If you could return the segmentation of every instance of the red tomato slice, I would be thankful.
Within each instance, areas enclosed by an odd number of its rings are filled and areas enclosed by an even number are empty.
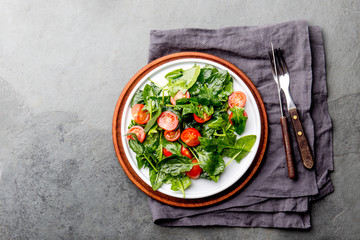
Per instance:
[[[191,159],[193,158],[193,154],[191,153],[189,149],[182,146],[181,147],[181,154]]]
[[[233,118],[233,114],[231,111],[231,114],[229,116],[229,121],[233,126],[233,122],[231,120],[232,116]],[[244,109],[243,116],[248,117],[248,115],[246,111]]]
[[[186,172],[187,176],[193,179],[195,179],[199,178],[203,170],[202,169],[199,165],[194,165],[190,171]],[[198,162],[195,158],[194,160],[193,158],[192,163],[198,163]]]
[[[186,98],[190,98],[190,95],[188,91],[184,94],[180,91],[178,91],[178,93],[173,97],[175,98],[171,97],[170,100],[172,105],[176,105],[176,101],[177,99]]]
[[[180,128],[179,128],[175,131],[165,131],[164,134],[165,139],[169,141],[173,142],[178,140],[180,136]]]
[[[200,143],[198,139],[198,137],[201,137],[201,135],[197,129],[193,128],[187,128],[182,132],[180,137],[182,141],[186,143],[188,146],[193,147],[199,145]]]
[[[178,125],[178,117],[173,113],[169,111],[163,111],[159,117],[158,116],[157,122],[159,126],[163,129],[167,131],[171,131],[175,130]]]
[[[232,108],[235,106],[240,107],[244,107],[246,102],[246,94],[241,91],[235,91],[229,96],[228,103],[229,107]]]
[[[136,135],[138,139],[141,143],[145,140],[145,133],[144,129],[140,126],[134,126],[130,128],[127,133],[132,133],[136,134]],[[128,134],[127,139],[131,139],[135,140],[134,139],[130,134],[129,136]]]
[[[131,110],[131,113],[133,117],[135,122],[139,124],[145,124],[149,121],[150,117],[150,115],[146,110],[144,111],[141,110],[145,107],[144,106],[143,104],[137,104],[133,106]]]
[[[200,117],[195,114],[193,114],[193,116],[196,122],[197,121],[199,123],[203,123],[211,119],[211,114],[210,116],[208,115],[204,112],[203,118]],[[201,107],[200,104],[199,107]]]
[[[208,116],[205,112],[204,114],[204,118],[202,118],[198,117],[196,114],[193,114],[193,116],[196,122],[197,121],[199,123],[203,123],[211,119],[211,116]]]
[[[165,148],[163,148],[163,155],[164,153],[165,157],[168,157],[172,155],[172,153]]]

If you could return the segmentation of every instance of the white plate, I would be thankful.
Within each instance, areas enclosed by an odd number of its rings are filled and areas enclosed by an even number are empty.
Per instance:
[[[203,68],[207,64],[211,64],[217,68],[228,71],[234,80],[234,91],[241,90],[246,94],[247,100],[245,107],[248,117],[246,127],[244,133],[240,136],[251,135],[249,134],[256,135],[256,141],[250,153],[238,163],[236,161],[232,161],[225,169],[217,183],[204,179],[200,179],[192,180],[192,183],[189,188],[185,190],[185,199],[194,199],[206,197],[216,194],[228,188],[241,178],[250,166],[254,159],[259,146],[261,134],[261,126],[260,113],[255,100],[251,92],[245,83],[235,74],[230,70],[222,65],[205,59],[186,58],[186,59],[175,60],[164,64],[156,68],[147,74],[136,86],[131,93],[126,102],[123,115],[121,121],[121,131],[126,133],[128,129],[127,128],[132,118],[131,113],[131,101],[136,91],[143,89],[146,84],[151,82],[148,81],[149,78],[160,85],[165,85],[167,82],[165,75],[173,70],[181,68],[185,70],[191,68],[196,64]],[[125,153],[132,167],[141,179],[147,184],[151,186],[148,169],[143,169],[139,170],[137,166],[136,155],[130,148],[126,137],[122,136],[122,142]],[[163,184],[161,188],[158,189],[160,192],[173,197],[183,198],[183,194],[179,191],[170,190],[171,184]],[[224,158],[225,163],[230,159]]]

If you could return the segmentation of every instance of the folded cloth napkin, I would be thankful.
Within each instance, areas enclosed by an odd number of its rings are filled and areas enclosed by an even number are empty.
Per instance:
[[[201,208],[181,208],[168,206],[149,197],[149,204],[155,223],[164,226],[208,226],[215,225],[253,227],[304,228],[311,228],[309,203],[318,199],[332,192],[333,188],[329,175],[333,169],[332,146],[332,127],[327,106],[327,94],[324,51],[322,35],[320,27],[308,26],[306,21],[300,20],[283,23],[258,27],[230,27],[216,30],[202,29],[151,30],[149,62],[170,53],[186,51],[195,51],[208,53],[224,59],[235,65],[247,75],[257,88],[261,95],[267,111],[269,129],[268,146],[261,166],[252,181],[242,190],[233,197],[218,204]],[[298,177],[295,181],[288,178],[287,168],[280,123],[280,111],[277,93],[277,87],[273,79],[268,54],[271,41],[274,46],[283,49],[291,77],[290,90],[299,112],[307,138],[315,158],[315,168],[309,171],[303,166],[294,134],[290,126],[290,131],[294,156]],[[285,110],[285,98],[283,102]]]

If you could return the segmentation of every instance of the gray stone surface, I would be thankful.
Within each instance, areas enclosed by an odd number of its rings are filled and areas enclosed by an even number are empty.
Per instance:
[[[243,239],[360,239],[359,173],[360,123],[359,103],[360,99],[360,1],[250,1],[216,1],[212,0],[192,1],[134,1],[128,0],[112,1],[92,0],[40,1],[0,0],[0,203],[0,239],[168,239]],[[114,106],[126,82],[147,62],[149,37],[149,30],[190,27],[213,28],[241,25],[260,25],[286,21],[295,19],[307,19],[310,25],[322,26],[324,36],[327,65],[329,111],[334,125],[334,152],[335,172],[331,175],[336,191],[312,206],[312,230],[304,231],[254,228],[164,228],[153,224],[145,195],[133,185],[121,169],[113,149],[111,134],[111,124]]]

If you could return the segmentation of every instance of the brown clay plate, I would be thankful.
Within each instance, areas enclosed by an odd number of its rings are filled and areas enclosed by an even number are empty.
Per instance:
[[[268,133],[267,120],[265,108],[260,95],[255,87],[246,75],[232,64],[222,59],[212,55],[195,52],[184,52],[169,55],[158,59],[150,63],[140,70],[129,82],[124,89],[120,96],[115,109],[113,121],[113,140],[116,153],[120,163],[126,173],[133,183],[148,195],[161,202],[175,206],[184,207],[198,207],[210,205],[221,201],[233,195],[245,186],[254,175],[256,171],[259,167],[265,151]],[[139,89],[143,88],[150,78],[162,86],[167,82],[164,78],[165,74],[173,70],[180,68],[186,69],[191,67],[195,64],[202,66],[209,64],[213,65],[219,69],[227,70],[234,79],[234,89],[244,91],[247,96],[247,102],[245,108],[249,116],[245,131],[242,135],[254,134],[258,137],[252,150],[239,164],[234,161],[226,167],[225,171],[221,176],[219,182],[215,183],[204,179],[200,179],[193,181],[192,185],[186,190],[186,197],[182,198],[182,193],[170,190],[170,185],[165,184],[157,191],[153,191],[151,188],[147,169],[138,170],[136,162],[135,154],[130,150],[125,136],[128,125],[131,119],[130,108],[130,102],[134,93]]]

